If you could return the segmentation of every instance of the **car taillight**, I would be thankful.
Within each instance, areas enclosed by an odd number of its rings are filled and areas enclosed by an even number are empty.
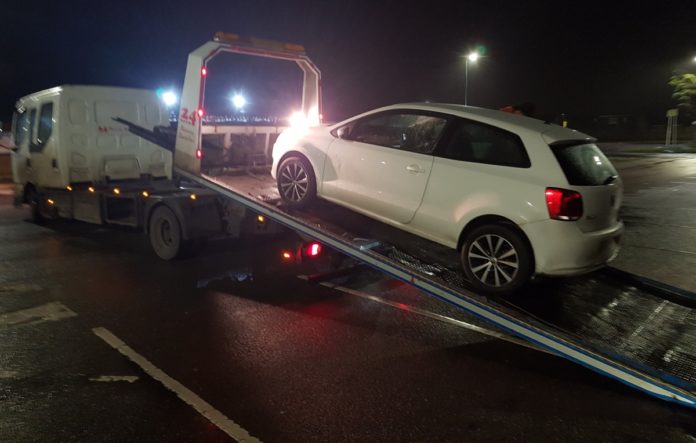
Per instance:
[[[549,216],[553,219],[567,221],[572,221],[580,219],[583,213],[583,206],[581,194],[575,191],[558,188],[546,188],[545,195]]]

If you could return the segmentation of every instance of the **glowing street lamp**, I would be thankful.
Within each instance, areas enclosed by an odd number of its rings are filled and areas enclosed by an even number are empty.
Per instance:
[[[481,55],[478,50],[472,52],[465,57],[465,89],[464,106],[468,105],[468,79],[469,63],[476,63]]]
[[[245,107],[247,103],[246,99],[243,95],[239,94],[235,94],[231,99],[232,103],[236,110],[241,111]]]
[[[177,103],[178,99],[177,95],[174,92],[170,91],[165,91],[167,92],[163,92],[161,98],[166,107],[170,107],[174,106]]]

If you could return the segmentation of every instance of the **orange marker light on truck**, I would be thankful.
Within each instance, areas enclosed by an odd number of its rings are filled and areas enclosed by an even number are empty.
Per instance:
[[[67,187],[66,185],[66,189],[67,191],[71,191],[73,190],[72,186],[68,185]]]
[[[292,259],[292,254],[288,251],[283,251],[281,255],[281,256],[284,260],[288,261]]]
[[[95,188],[91,186],[89,188],[88,186],[88,190],[90,193],[94,193],[95,192]]]
[[[197,199],[197,195],[195,193],[191,193],[190,195],[190,199],[192,200],[196,200]]]
[[[145,198],[149,197],[149,195],[148,191],[143,191],[142,194],[143,197]]]
[[[258,215],[257,217],[257,221],[260,223],[264,223],[265,221],[265,217],[262,215]]]
[[[113,190],[114,194],[119,195],[121,192],[119,188],[114,188]]]

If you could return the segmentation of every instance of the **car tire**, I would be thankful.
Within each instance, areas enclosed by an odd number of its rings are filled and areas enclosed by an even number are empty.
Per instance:
[[[149,221],[149,230],[150,242],[153,249],[157,256],[164,260],[171,260],[184,256],[187,249],[187,244],[183,238],[181,226],[179,220],[171,209],[165,206],[157,206],[153,212]]]
[[[477,227],[466,235],[461,252],[461,265],[473,289],[479,292],[492,295],[506,295],[515,292],[528,282],[533,271],[533,254],[530,246],[524,237],[513,228],[505,225],[488,225]]]
[[[293,208],[299,208],[304,207],[310,203],[316,196],[316,178],[312,167],[308,160],[304,157],[299,155],[292,155],[281,162],[277,171],[277,188],[283,202],[287,205]]]

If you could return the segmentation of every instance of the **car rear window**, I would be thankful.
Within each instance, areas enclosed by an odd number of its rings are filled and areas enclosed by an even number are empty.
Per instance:
[[[607,158],[595,144],[587,143],[589,144],[557,145],[551,147],[561,167],[565,174],[569,184],[577,186],[597,186],[610,183],[618,174],[611,163]]]

